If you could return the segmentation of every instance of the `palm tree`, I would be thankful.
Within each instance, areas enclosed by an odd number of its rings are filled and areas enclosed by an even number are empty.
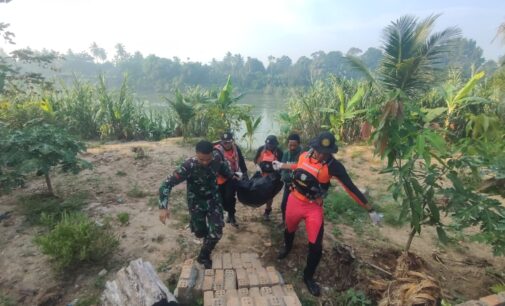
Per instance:
[[[363,72],[370,81],[374,83],[380,93],[381,107],[374,123],[376,130],[373,137],[377,152],[388,159],[388,168],[395,176],[395,181],[391,187],[394,192],[393,196],[403,198],[402,205],[404,211],[410,213],[411,231],[405,249],[409,250],[413,238],[416,233],[420,233],[422,224],[428,219],[436,226],[440,237],[446,233],[441,228],[438,210],[434,205],[430,190],[434,188],[431,181],[426,181],[426,176],[422,175],[418,165],[414,162],[416,158],[423,157],[429,162],[431,157],[425,147],[431,145],[443,149],[440,138],[432,133],[420,135],[423,131],[422,122],[419,121],[420,104],[415,102],[424,95],[438,82],[441,75],[442,61],[445,53],[449,52],[452,40],[458,37],[460,33],[459,29],[452,27],[436,33],[432,33],[433,27],[438,15],[432,15],[421,21],[412,16],[404,16],[387,26],[383,33],[383,46],[384,56],[381,61],[377,72],[373,73],[367,70],[363,64],[355,58],[349,57],[351,64]]]

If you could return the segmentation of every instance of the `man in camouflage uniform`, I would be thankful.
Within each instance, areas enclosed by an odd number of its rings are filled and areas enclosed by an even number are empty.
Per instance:
[[[191,217],[190,224],[191,231],[199,238],[204,238],[203,245],[196,260],[208,269],[212,268],[212,262],[210,258],[210,254],[222,236],[222,230],[224,226],[222,200],[218,191],[217,178],[218,174],[230,179],[234,178],[227,162],[223,161],[219,154],[213,150],[213,144],[207,141],[200,141],[196,146],[196,155],[188,159],[180,166],[161,185],[159,191],[159,205],[160,211],[159,215],[160,221],[164,224],[169,215],[168,204],[169,196],[171,191],[174,186],[186,180],[187,182],[187,199],[188,209]]]

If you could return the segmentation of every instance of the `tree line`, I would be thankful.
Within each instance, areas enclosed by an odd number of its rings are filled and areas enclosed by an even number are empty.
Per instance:
[[[138,93],[164,93],[171,92],[176,88],[184,88],[195,86],[214,88],[221,86],[230,74],[233,78],[234,86],[241,91],[257,91],[270,93],[280,88],[307,87],[319,80],[324,80],[331,75],[341,78],[362,80],[364,75],[352,67],[346,57],[352,56],[360,59],[367,68],[372,71],[378,67],[383,54],[381,49],[371,47],[364,51],[358,48],[350,48],[347,52],[335,51],[317,51],[308,56],[303,56],[294,61],[288,56],[269,56],[266,65],[260,59],[239,54],[226,53],[222,59],[213,59],[208,63],[184,61],[177,57],[165,58],[152,54],[145,56],[140,51],[128,52],[122,43],[116,44],[114,55],[108,55],[104,48],[99,47],[96,43],[92,43],[88,51],[75,52],[70,49],[63,55],[47,50],[23,50],[35,56],[53,58],[51,67],[42,68],[32,63],[18,63],[23,70],[40,73],[43,77],[62,80],[68,84],[73,82],[75,76],[87,80],[96,80],[97,75],[102,74],[114,88],[121,86],[124,75],[128,73],[129,85]],[[438,63],[445,71],[457,69],[465,79],[478,70],[483,70],[490,76],[499,66],[494,60],[486,60],[483,56],[483,50],[471,39],[460,37],[452,42],[451,52],[443,55]],[[6,54],[0,48],[0,55],[4,61],[19,62],[19,54]]]

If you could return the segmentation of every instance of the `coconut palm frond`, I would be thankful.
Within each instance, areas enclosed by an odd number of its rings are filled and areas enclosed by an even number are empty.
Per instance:
[[[427,90],[432,83],[436,80],[436,76],[435,72],[442,62],[443,56],[449,50],[450,42],[461,34],[458,28],[448,28],[443,31],[431,34],[435,22],[439,15],[433,15],[421,21],[414,17],[406,15],[394,22],[385,29],[383,33],[384,48],[384,56],[378,71],[381,83],[384,88],[391,91],[395,91],[399,90],[409,96],[414,96]]]
[[[345,58],[349,64],[353,69],[358,71],[362,73],[368,81],[369,81],[374,84],[378,83],[377,82],[376,78],[373,74],[363,62],[360,58],[353,56],[346,56]]]

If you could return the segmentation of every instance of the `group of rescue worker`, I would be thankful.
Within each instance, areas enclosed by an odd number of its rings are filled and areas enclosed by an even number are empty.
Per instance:
[[[336,178],[352,198],[369,213],[373,223],[379,223],[381,216],[375,212],[361,191],[355,186],[342,163],[334,158],[338,148],[334,135],[329,132],[323,132],[310,142],[307,152],[302,150],[300,136],[295,133],[289,135],[285,153],[280,149],[277,137],[273,135],[267,137],[264,145],[259,147],[253,160],[257,170],[256,176],[263,176],[280,170],[284,188],[281,206],[284,229],[284,244],[277,255],[279,260],[286,258],[292,249],[296,231],[301,220],[304,220],[309,243],[307,260],[302,279],[311,295],[318,296],[322,293],[320,287],[313,277],[322,255],[322,246],[324,227],[323,200],[329,190],[331,178]],[[234,134],[230,131],[222,133],[220,141],[214,144],[204,139],[197,143],[195,156],[188,158],[161,184],[159,192],[160,221],[164,224],[169,215],[169,198],[172,188],[183,181],[187,181],[187,199],[190,216],[190,228],[197,238],[203,238],[203,244],[196,260],[207,269],[212,268],[211,253],[222,236],[225,219],[223,210],[227,212],[226,222],[235,227],[239,227],[236,215],[236,184],[238,180],[248,180],[248,170],[242,152],[234,140]],[[263,216],[264,221],[270,221],[273,199],[267,201]]]

